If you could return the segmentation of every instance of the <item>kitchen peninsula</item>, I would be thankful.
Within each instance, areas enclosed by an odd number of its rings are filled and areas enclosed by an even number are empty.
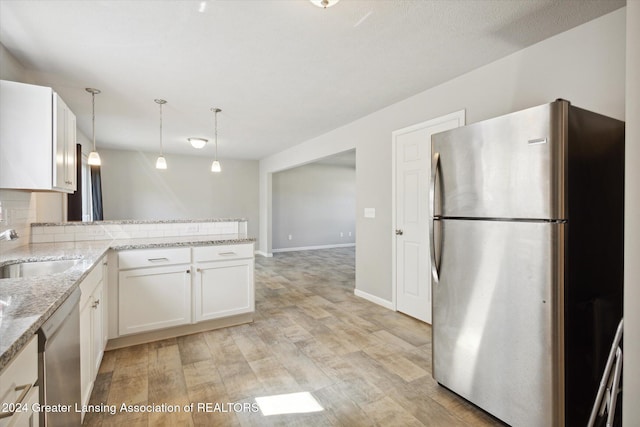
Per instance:
[[[0,280],[0,300],[4,301],[0,326],[0,370],[4,367],[29,341],[41,326],[85,279],[108,260],[102,287],[107,296],[100,299],[108,302],[105,316],[110,348],[165,337],[168,333],[174,336],[204,327],[211,328],[251,321],[254,309],[253,274],[253,245],[256,239],[246,236],[247,221],[243,219],[213,219],[209,220],[121,221],[106,221],[87,223],[32,223],[32,243],[7,252],[0,255],[0,266],[24,262],[75,259],[80,260],[64,272],[27,278],[8,278]],[[124,290],[119,278],[133,276],[121,273],[166,269],[174,265],[171,257],[158,256],[146,257],[148,251],[182,250],[178,255],[181,279],[183,318],[179,321],[173,319],[172,329],[165,328],[157,319],[136,318],[136,309],[143,310],[143,305],[162,315],[162,310],[152,301],[138,298],[153,285],[139,275],[127,283],[133,288]],[[225,283],[240,278],[245,279],[239,298]],[[231,305],[227,308],[207,305],[212,298],[212,304],[218,304],[224,296]],[[127,303],[129,317],[123,316],[117,305]],[[123,322],[137,322],[137,327],[127,329],[119,324]],[[172,282],[170,273],[167,280],[159,280],[165,286],[170,286]],[[134,264],[136,259],[149,265]],[[121,295],[135,288],[134,294]],[[131,302],[139,303],[139,307],[131,306]],[[157,274],[152,283],[158,283]]]

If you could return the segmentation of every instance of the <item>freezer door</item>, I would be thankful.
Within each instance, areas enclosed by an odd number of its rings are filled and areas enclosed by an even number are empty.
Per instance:
[[[436,179],[436,201],[440,202],[435,210],[435,216],[458,217],[552,219],[566,219],[565,182],[567,129],[566,124],[567,111],[570,106],[566,100],[551,103],[437,134],[432,136],[432,169],[435,173],[432,179]]]
[[[441,384],[514,427],[564,426],[564,385],[563,361],[562,332],[562,256],[564,224],[548,223],[463,220],[437,220],[443,235],[440,280],[433,287],[433,376]]]

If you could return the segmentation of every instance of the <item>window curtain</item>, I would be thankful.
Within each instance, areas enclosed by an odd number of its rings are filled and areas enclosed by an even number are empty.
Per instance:
[[[83,194],[82,187],[82,146],[79,144],[76,145],[76,184],[77,188],[75,192],[67,195],[67,221],[82,221],[82,209],[83,203],[82,198]]]
[[[92,197],[93,219],[94,221],[98,221],[103,220],[103,206],[101,184],[101,177],[100,166],[95,166],[91,165],[91,179]]]

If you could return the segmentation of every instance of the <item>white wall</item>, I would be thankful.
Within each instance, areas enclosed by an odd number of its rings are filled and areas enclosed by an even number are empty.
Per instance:
[[[165,155],[168,165],[168,170],[159,170],[155,168],[157,153],[148,153],[118,150],[99,150],[102,161],[101,167],[104,213],[104,220],[127,219],[203,219],[231,217],[249,219],[248,233],[252,236],[258,236],[258,161],[253,161],[220,159],[223,171],[217,175],[210,171],[212,158],[169,154]]]
[[[276,173],[272,176],[273,230],[273,250],[355,244],[356,174],[354,167],[340,166],[314,163]],[[292,239],[287,239],[290,234]]]
[[[626,171],[625,254],[624,360],[624,373],[623,426],[640,426],[640,407],[637,403],[640,399],[640,77],[640,1],[627,1],[627,31],[626,118]]]
[[[466,108],[467,124],[562,98],[568,99],[575,105],[621,119],[625,117],[624,97],[625,85],[625,9],[617,11],[544,41],[424,92],[282,152],[260,161],[260,177],[261,253],[271,252],[270,228],[271,214],[269,210],[271,173],[341,151],[356,147],[357,212],[356,227],[356,289],[361,293],[388,301],[392,301],[391,270],[392,241],[391,206],[391,131]],[[366,206],[376,208],[376,219],[363,219],[363,210]]]

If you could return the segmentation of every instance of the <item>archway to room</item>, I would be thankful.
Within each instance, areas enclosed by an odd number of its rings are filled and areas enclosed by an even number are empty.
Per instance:
[[[313,265],[330,265],[344,274],[337,274],[335,282],[339,282],[343,286],[350,286],[352,293],[355,286],[356,205],[356,171],[355,148],[306,163],[274,172],[271,176],[271,250],[275,257],[285,262]]]

